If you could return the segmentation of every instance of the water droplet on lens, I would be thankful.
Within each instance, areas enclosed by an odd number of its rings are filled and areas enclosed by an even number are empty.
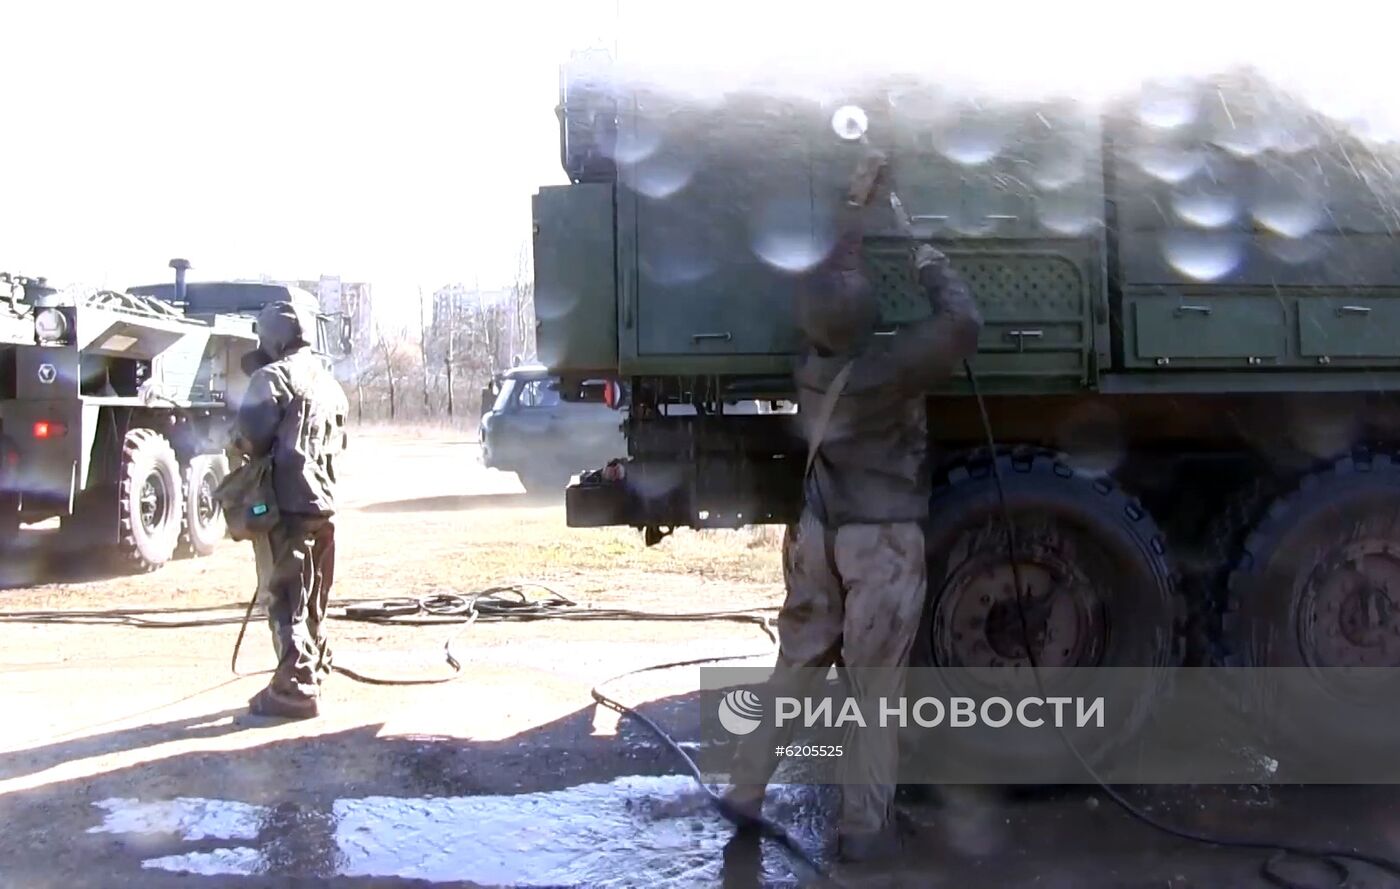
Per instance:
[[[668,155],[654,155],[636,164],[622,167],[622,177],[624,184],[641,194],[654,199],[663,199],[678,193],[689,184],[695,173],[694,164],[689,159]]]
[[[1171,184],[1180,184],[1200,172],[1205,166],[1205,155],[1199,151],[1162,145],[1148,145],[1140,148],[1136,155],[1137,163],[1142,170],[1158,180]]]
[[[1194,121],[1198,115],[1200,99],[1196,91],[1183,84],[1168,86],[1164,85],[1147,87],[1139,101],[1138,116],[1147,126],[1165,130],[1176,129]]]
[[[1250,209],[1253,220],[1273,233],[1291,238],[1303,237],[1318,229],[1326,215],[1326,208],[1321,198],[1326,189],[1317,166],[1299,158],[1286,165],[1278,164],[1259,168],[1254,176]]]
[[[1266,129],[1252,126],[1247,128],[1242,128],[1217,136],[1213,143],[1235,157],[1243,159],[1256,158],[1270,147],[1270,134]]]
[[[642,274],[658,284],[670,286],[696,283],[712,274],[717,266],[715,259],[705,250],[703,245],[693,240],[670,241],[660,244],[654,244],[644,239],[639,250],[639,267]]]
[[[932,136],[932,141],[936,150],[951,160],[963,166],[972,167],[984,165],[1002,153],[1008,145],[1012,132],[1012,127],[1009,122],[979,110],[969,109],[936,129]]]
[[[1304,199],[1277,198],[1263,201],[1255,205],[1251,215],[1261,225],[1273,232],[1288,238],[1300,238],[1314,231],[1324,217],[1325,211],[1320,202]]]
[[[813,212],[810,203],[793,198],[772,200],[763,205],[751,224],[751,246],[757,256],[770,265],[785,272],[799,273],[811,270],[829,254],[835,242],[834,229],[829,220]]]
[[[632,116],[622,118],[614,150],[614,157],[620,164],[635,164],[651,156],[661,145],[663,140],[661,129],[655,122],[641,117]]]
[[[1067,145],[1048,146],[1036,157],[1031,158],[1031,171],[1028,177],[1033,184],[1041,189],[1049,191],[1059,191],[1084,180],[1089,170],[1088,151],[1078,145]]]
[[[1194,226],[1205,228],[1218,228],[1228,225],[1236,219],[1240,209],[1238,200],[1231,194],[1219,189],[1199,188],[1175,194],[1172,203],[1173,209],[1178,217]]]
[[[1037,217],[1042,226],[1055,233],[1068,236],[1081,236],[1095,229],[1102,224],[1102,206],[1090,194],[1073,193],[1062,195],[1046,195],[1036,199]]]
[[[1183,231],[1168,232],[1164,239],[1164,255],[1173,269],[1194,280],[1201,281],[1214,281],[1225,277],[1237,269],[1244,258],[1245,243],[1243,236],[1231,233]]]

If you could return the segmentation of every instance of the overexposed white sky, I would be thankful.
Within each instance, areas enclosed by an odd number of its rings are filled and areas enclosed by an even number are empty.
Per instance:
[[[55,281],[116,287],[166,278],[169,256],[189,257],[199,278],[333,275],[372,282],[379,296],[412,300],[417,292],[458,280],[491,288],[509,282],[529,233],[530,196],[540,185],[562,183],[556,118],[558,66],[572,48],[616,45],[622,61],[661,80],[707,91],[754,75],[799,88],[856,71],[904,70],[1011,92],[1065,91],[1098,97],[1151,75],[1200,72],[1245,60],[1301,87],[1338,114],[1400,122],[1393,61],[1400,14],[1390,2],[1285,3],[1243,0],[968,2],[852,2],[613,0],[460,2],[197,2],[10,0],[0,5],[0,269],[48,276]]]

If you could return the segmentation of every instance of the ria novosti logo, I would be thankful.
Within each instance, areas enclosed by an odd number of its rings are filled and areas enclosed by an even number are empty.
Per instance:
[[[725,694],[718,705],[718,717],[723,728],[732,734],[741,736],[749,734],[757,728],[762,720],[763,710],[762,702],[756,694],[748,689],[734,689]]]

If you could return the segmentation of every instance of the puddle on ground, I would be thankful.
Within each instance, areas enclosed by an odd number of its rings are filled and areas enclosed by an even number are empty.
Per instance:
[[[259,849],[244,847],[234,847],[207,852],[200,852],[149,859],[142,863],[143,868],[164,870],[206,876],[234,875],[254,876],[268,872],[263,854]]]
[[[233,801],[182,798],[168,801],[106,800],[95,804],[107,812],[102,823],[89,832],[132,834],[175,834],[187,840],[239,840],[235,846],[167,856],[142,861],[145,868],[203,875],[257,876],[317,872],[321,874],[515,886],[605,886],[786,885],[794,882],[783,854],[765,843],[761,855],[736,855],[730,843],[735,831],[712,810],[688,776],[632,776],[550,792],[462,797],[403,798],[379,796],[336,800],[317,829],[300,838],[272,808]],[[773,786],[767,811],[790,826],[796,838],[815,854],[821,849],[822,808],[812,787]],[[289,857],[288,845],[302,847]]]
[[[186,840],[220,839],[225,840],[239,839],[252,840],[257,838],[265,818],[265,808],[240,802],[191,798],[179,798],[164,801],[144,802],[134,799],[114,798],[96,802],[95,806],[107,811],[102,824],[90,829],[89,833],[150,834],[175,834]]]

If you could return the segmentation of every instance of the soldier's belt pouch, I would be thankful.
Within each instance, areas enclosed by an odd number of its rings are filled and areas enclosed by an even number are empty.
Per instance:
[[[234,540],[245,541],[267,533],[280,519],[273,483],[272,461],[270,457],[263,457],[246,463],[232,470],[221,483],[214,494],[223,509],[230,535]]]

